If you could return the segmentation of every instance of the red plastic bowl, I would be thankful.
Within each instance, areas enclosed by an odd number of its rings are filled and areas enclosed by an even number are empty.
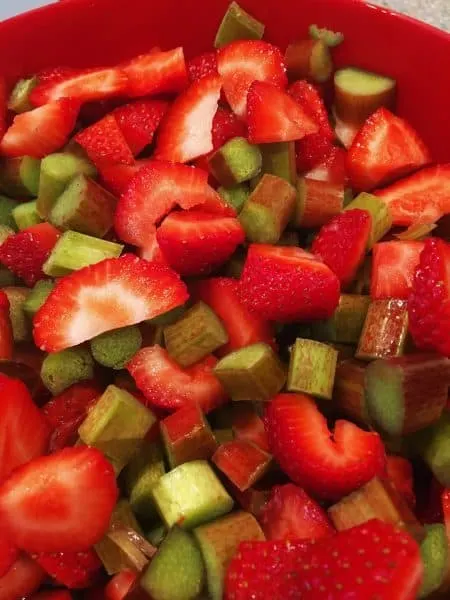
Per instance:
[[[189,57],[211,47],[215,32],[229,0],[72,0],[51,5],[0,23],[0,72],[10,80],[33,73],[42,68],[61,65],[74,66],[94,66],[113,63],[146,51],[156,45],[166,48],[183,45]],[[450,35],[407,17],[354,0],[241,0],[242,5],[267,25],[267,39],[283,47],[294,38],[307,33],[308,24],[314,23],[344,32],[346,41],[335,53],[337,65],[349,64],[378,71],[396,78],[399,83],[399,112],[417,128],[431,148],[435,161],[450,161],[450,120],[447,115],[450,90]]]

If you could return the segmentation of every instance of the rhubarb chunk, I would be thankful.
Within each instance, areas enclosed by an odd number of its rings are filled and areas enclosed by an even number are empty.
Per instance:
[[[392,299],[378,300],[371,303],[368,309],[366,317],[359,341],[356,357],[359,359],[368,361],[376,359],[394,357],[403,355],[407,339],[408,329],[408,317],[407,300]]]
[[[30,290],[28,288],[18,287],[7,287],[3,289],[9,300],[10,308],[9,310],[14,340],[16,342],[30,341],[31,337],[31,324],[24,310],[24,304],[30,294]]]
[[[57,198],[49,215],[49,221],[56,227],[67,230],[69,229],[97,237],[102,237],[112,228],[114,221],[114,214],[117,201],[115,197],[87,176],[82,174],[75,177],[68,185],[63,193]]]
[[[17,203],[13,200],[5,196],[0,196],[0,226],[5,227],[11,229],[11,235],[17,228],[16,224],[12,210],[16,207]],[[0,246],[5,238],[0,240]]]
[[[424,575],[421,589],[418,598],[426,598],[433,592],[439,590],[446,576],[449,564],[450,554],[450,550],[446,532],[445,525],[439,523],[425,526],[426,537],[422,542],[420,546],[420,551],[422,560],[424,567]]]
[[[141,347],[142,343],[142,336],[138,326],[129,326],[104,333],[91,340],[90,345],[93,358],[100,364],[106,367],[118,370],[123,369],[125,366]]]
[[[333,316],[329,320],[313,322],[311,327],[314,338],[320,341],[348,344],[357,344],[359,340],[370,304],[370,297],[361,295],[342,294],[340,298],[339,304]]]
[[[228,342],[228,335],[222,322],[208,305],[202,302],[198,302],[191,308],[177,321],[173,324],[165,327],[164,332],[165,345],[168,352],[177,363],[184,367],[190,366],[204,358]]]
[[[262,155],[262,173],[275,176],[284,179],[290,184],[295,186],[297,179],[296,159],[295,148],[295,142],[285,142],[262,144],[260,148]]]
[[[303,392],[319,398],[331,400],[337,362],[338,352],[331,346],[311,340],[298,338],[292,348],[287,381],[287,390],[294,392]]]
[[[245,231],[246,237],[250,242],[274,244],[278,242],[283,232],[290,220],[295,207],[296,197],[296,189],[284,179],[273,175],[265,174],[247,200],[239,216],[239,220]]]
[[[26,112],[31,110],[34,108],[30,101],[30,94],[38,82],[37,76],[27,79],[22,79],[17,82],[10,95],[8,103],[8,109],[16,113],[16,114]]]
[[[80,347],[68,349],[57,353],[47,355],[42,364],[41,371],[41,379],[47,389],[55,396],[59,394],[72,385],[83,380],[92,379],[94,376],[94,363],[90,353],[87,349]]]
[[[225,389],[234,401],[268,401],[282,389],[286,380],[286,369],[270,346],[264,343],[257,343],[230,353],[217,363],[214,370],[215,374]]]
[[[97,448],[104,453],[113,465],[117,474],[125,467],[141,444],[147,433],[154,424],[156,419],[152,412],[126,391],[111,384],[90,411],[78,431],[81,440],[86,444]]]
[[[243,492],[255,484],[268,470],[271,464],[272,456],[255,445],[245,440],[234,440],[222,444],[213,455],[212,461],[216,466],[233,484],[238,489]]]
[[[230,188],[219,187],[217,191],[226,203],[235,209],[237,214],[239,214],[243,207],[250,194],[249,188],[245,184],[241,184]]]
[[[365,397],[365,372],[367,365],[360,361],[351,359],[342,361],[338,365],[336,371],[333,395],[333,399],[338,409],[348,417],[362,424],[369,424],[370,420]]]
[[[368,211],[372,218],[372,228],[368,242],[368,249],[372,248],[375,243],[376,243],[388,233],[392,226],[392,219],[387,206],[380,198],[371,194],[363,192],[345,206],[345,210],[359,209]]]
[[[445,411],[437,423],[424,432],[425,443],[421,452],[423,458],[430,468],[441,485],[445,487],[450,487],[450,413]]]
[[[264,24],[260,22],[240,7],[237,2],[232,1],[225,14],[217,32],[214,44],[215,48],[220,48],[235,40],[252,39],[259,40],[263,37],[265,28]]]
[[[418,431],[436,422],[439,418],[447,402],[450,379],[450,360],[433,354],[414,354],[403,357],[376,360],[369,365],[366,371],[366,395],[370,417],[380,430],[392,436],[398,436]]]
[[[38,193],[41,160],[28,156],[24,156],[17,158],[9,158],[3,159],[0,165],[0,191],[11,197],[17,198],[32,197],[36,197]]]
[[[42,222],[42,220],[37,211],[37,205],[36,201],[32,201],[19,204],[13,209],[12,214],[16,223],[18,229],[21,230],[26,229],[34,225],[36,225]]]
[[[287,47],[285,55],[285,62],[289,78],[293,80],[302,79],[308,79],[320,83],[327,81],[331,76],[333,68],[332,60],[328,46],[321,40],[304,39],[292,43]]]
[[[251,144],[244,137],[235,137],[230,140],[215,152],[208,160],[210,170],[213,176],[225,187],[232,187],[238,184],[251,179],[257,175],[261,171],[262,163],[262,156],[259,147]]]
[[[320,228],[341,212],[344,206],[344,200],[345,192],[343,184],[305,178],[299,178],[297,185],[297,200],[293,223],[295,227],[310,228]]]

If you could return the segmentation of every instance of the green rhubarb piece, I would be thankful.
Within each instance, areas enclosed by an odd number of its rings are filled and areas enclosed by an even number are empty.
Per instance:
[[[345,188],[344,193],[343,206],[344,208],[347,207],[354,198],[353,191],[351,188]]]
[[[423,458],[430,468],[441,485],[445,487],[450,487],[450,413],[443,413],[440,419],[424,433],[424,446],[421,453]]]
[[[309,34],[312,39],[316,40],[320,40],[324,42],[328,47],[335,47],[339,45],[344,41],[344,37],[343,33],[339,32],[335,32],[326,28],[319,28],[316,24],[312,24],[309,28]]]
[[[155,547],[159,547],[164,540],[167,534],[167,529],[162,523],[152,528],[148,533],[147,531],[146,537],[151,544]]]
[[[42,280],[37,282],[24,303],[23,308],[27,315],[31,318],[35,317],[34,316],[43,305],[47,299],[56,284],[52,281],[48,280]]]
[[[140,588],[145,591],[152,600],[193,600],[197,599],[204,586],[205,574],[202,556],[193,535],[175,526],[167,535],[149,565],[144,572],[139,581]]]
[[[236,210],[239,214],[250,194],[248,186],[244,184],[240,184],[231,188],[219,187],[217,191],[225,202]]]
[[[137,326],[126,327],[106,332],[91,340],[90,347],[92,355],[97,362],[103,366],[117,370],[123,369],[125,366],[141,347],[142,343],[142,334]]]
[[[420,546],[420,551],[424,569],[423,579],[418,598],[426,598],[433,592],[439,589],[443,582],[447,572],[450,556],[449,545],[445,525],[441,524],[425,525],[426,536]]]
[[[17,229],[16,223],[12,213],[13,209],[17,206],[17,202],[5,196],[0,196],[0,225],[10,228],[12,233]]]
[[[365,373],[367,365],[366,363],[352,359],[347,359],[337,364],[334,385],[333,396],[333,400],[339,410],[347,416],[359,423],[370,424],[370,418],[367,406],[365,394]]]
[[[27,197],[36,197],[38,192],[41,160],[28,156],[4,159],[0,164],[0,190],[4,192],[8,196],[20,198]]]
[[[228,342],[228,335],[222,322],[207,304],[199,302],[191,308],[177,321],[171,325],[165,327],[164,332],[165,345],[168,352],[177,363],[184,367],[192,365],[213,352]]]
[[[274,244],[278,242],[283,232],[290,220],[295,207],[296,199],[296,190],[291,184],[277,176],[265,174],[246,202],[239,216],[239,220],[245,231],[246,237],[250,242]]]
[[[18,281],[15,275],[8,269],[2,265],[0,265],[0,288],[15,286],[18,282]]]
[[[157,515],[155,504],[152,495],[152,488],[165,473],[164,456],[163,450],[161,444],[156,442],[150,442],[145,440],[140,447],[127,466],[124,472],[124,477],[125,487],[133,510],[140,519],[146,522],[153,521]]]
[[[54,395],[58,395],[73,384],[83,380],[92,379],[94,375],[94,363],[91,354],[86,348],[80,347],[66,349],[60,352],[47,355],[42,364],[41,371],[41,379],[46,388]]]
[[[438,421],[447,402],[450,379],[450,361],[446,358],[431,354],[412,354],[407,356],[376,360],[367,367],[365,380],[366,398],[370,416],[377,428],[393,437],[416,432]]]
[[[33,106],[30,101],[30,94],[38,82],[37,76],[27,79],[22,79],[17,82],[11,93],[8,103],[8,109],[16,113],[21,113],[29,111],[33,109]]]
[[[43,270],[46,275],[53,277],[61,277],[71,273],[87,266],[95,264],[109,258],[116,258],[120,256],[124,247],[123,245],[94,237],[73,231],[67,231],[62,234],[43,266]]]
[[[14,342],[21,342],[28,341],[32,339],[31,331],[31,323],[24,310],[24,304],[30,293],[29,288],[19,287],[6,287],[2,289],[7,295],[10,305],[10,316],[13,332]]]
[[[1,224],[0,227],[0,246],[2,245],[7,238],[15,233],[14,229],[6,225]]]
[[[61,195],[57,198],[49,215],[49,220],[54,226],[64,230],[72,230],[89,235],[102,238],[113,226],[116,201],[115,197],[86,175],[80,174],[71,180]]]
[[[339,304],[335,312],[331,318],[325,321],[319,321],[311,323],[313,338],[322,341],[339,343],[356,344],[358,343],[370,303],[369,296],[345,294],[341,295]]]
[[[408,316],[407,301],[393,298],[373,301],[369,306],[360,338],[356,354],[356,358],[369,361],[375,359],[399,356],[404,355],[408,332]]]
[[[168,529],[176,525],[188,530],[213,520],[231,511],[234,502],[223,486],[207,461],[198,460],[182,464],[161,477],[152,490],[153,497],[159,512]]]
[[[417,223],[410,226],[405,230],[399,233],[394,234],[394,237],[402,241],[420,241],[426,239],[433,230],[437,228],[437,224],[425,223]]]
[[[280,142],[276,143],[262,144],[260,147],[262,155],[262,173],[276,176],[285,180],[292,185],[296,185],[297,178],[295,142]]]
[[[286,369],[270,346],[264,343],[257,343],[232,352],[220,360],[215,367],[214,372],[230,396],[234,401],[268,401],[282,389],[286,381]]]
[[[209,159],[209,165],[212,175],[219,181],[221,185],[228,188],[249,180],[256,176],[261,171],[262,163],[262,156],[259,147],[251,144],[244,137],[236,137],[231,139],[215,152]]]
[[[287,390],[293,392],[301,392],[309,394],[316,397],[330,400],[332,396],[338,353],[333,347],[322,343],[311,340],[298,338],[295,343],[292,349],[287,382]]]
[[[263,37],[265,28],[264,24],[260,22],[239,6],[238,3],[233,1],[229,6],[225,14],[217,32],[214,44],[215,48],[220,48],[235,40],[241,40],[248,39],[259,40]]]
[[[186,305],[182,305],[174,308],[164,313],[146,321],[146,323],[155,327],[159,327],[163,328],[174,323],[180,319],[184,315],[186,311]]]
[[[19,204],[13,209],[12,214],[15,221],[18,229],[22,230],[42,222],[42,220],[37,212],[36,201],[32,201],[20,204]]]
[[[297,192],[296,207],[293,217],[293,225],[297,228],[303,228],[312,229],[321,227],[327,223],[342,211],[344,203],[344,185],[326,181],[311,179],[307,177],[299,177],[297,181]]]
[[[392,218],[385,202],[380,198],[370,193],[362,192],[357,197],[347,204],[344,210],[360,209],[369,212],[372,218],[372,227],[367,246],[369,249],[373,247],[373,245],[386,235],[392,226]]]
[[[228,442],[233,441],[235,438],[234,432],[232,428],[219,428],[213,430],[213,433],[217,443],[218,445]]]
[[[95,177],[97,173],[95,166],[87,159],[73,154],[61,152],[49,155],[42,160],[37,205],[37,209],[40,215],[44,218],[48,217],[57,199],[63,193],[70,181],[78,175],[83,174],[89,177]]]
[[[264,541],[265,537],[263,531],[254,516],[247,512],[240,511],[226,516],[211,523],[201,526],[194,530],[194,535],[200,547],[206,569],[208,592],[211,600],[222,600],[224,591],[224,581],[229,564],[237,552],[241,542]]]
[[[96,403],[78,430],[80,438],[85,444],[98,448],[110,460],[118,474],[132,458],[150,429],[157,420],[152,412],[128,392],[110,384]]]

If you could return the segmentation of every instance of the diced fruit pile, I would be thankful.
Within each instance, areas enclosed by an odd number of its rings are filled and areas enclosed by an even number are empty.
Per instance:
[[[82,70],[64,67],[43,71],[18,82],[0,106],[0,247],[0,600],[288,600],[409,600],[450,596],[450,164],[437,165],[415,128],[395,113],[396,81],[386,76],[348,67],[333,68],[332,49],[344,36],[312,25],[309,36],[281,49],[262,39],[265,26],[233,2],[221,22],[212,52],[186,59],[182,48],[153,50],[117,66]]]

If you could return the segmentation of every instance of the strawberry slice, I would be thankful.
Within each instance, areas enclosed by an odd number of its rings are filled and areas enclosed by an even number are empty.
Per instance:
[[[161,121],[169,106],[168,102],[157,100],[141,100],[116,108],[112,113],[115,118],[130,149],[135,156],[139,154],[145,147],[151,143]]]
[[[447,536],[450,543],[450,489],[444,489],[442,493],[442,506],[443,510],[444,522],[446,526]]]
[[[72,98],[77,100],[81,103],[98,100],[102,100],[125,94],[128,84],[128,79],[125,73],[117,68],[101,68],[99,69],[78,70],[72,69],[57,69],[45,72],[41,78],[38,74],[38,82],[35,88],[31,91],[30,102],[35,106],[40,106],[64,98]]]
[[[381,108],[368,118],[356,136],[349,150],[347,164],[352,186],[359,191],[371,190],[402,176],[406,175],[430,162],[431,158],[428,150],[416,131],[405,121],[393,114],[387,108]]]
[[[426,168],[382,190],[375,193],[386,203],[393,220],[393,224],[408,226],[419,223],[433,224],[444,215],[450,214],[450,163]]]
[[[104,163],[121,163],[130,165],[134,164],[134,157],[116,118],[110,114],[77,134],[74,139],[81,146],[82,146],[93,163],[100,166]]]
[[[287,86],[287,79],[285,71],[284,60],[279,48],[267,42],[259,40],[239,40],[222,47],[218,52],[217,57],[218,71],[223,79],[223,87],[226,98],[234,113],[241,118],[245,118],[247,109],[247,97],[251,84],[255,81],[263,81],[277,86],[283,89]]]
[[[19,554],[18,550],[10,541],[4,534],[0,538],[0,588],[1,586],[1,579],[9,570],[18,558]]]
[[[115,229],[120,238],[126,242],[142,248],[152,244],[154,238],[155,226],[174,208],[178,205],[185,210],[201,205],[210,212],[226,211],[225,205],[215,190],[207,184],[208,175],[203,170],[182,165],[159,161],[152,161],[144,168],[140,170],[118,202],[115,217]],[[231,216],[235,215],[231,210]]]
[[[297,141],[296,146],[296,165],[299,173],[305,173],[322,165],[332,154],[335,148],[329,138],[319,132],[305,136],[303,139]]]
[[[96,553],[91,549],[78,552],[70,552],[40,553],[33,556],[34,560],[41,566],[43,570],[59,584],[65,586],[70,589],[80,589],[89,587],[94,584],[99,575],[102,568],[102,564]]]
[[[60,231],[48,223],[41,223],[36,225],[29,227],[7,238],[0,247],[0,262],[8,268],[19,277],[24,280],[28,286],[33,286],[37,281],[46,277],[42,270],[44,264],[60,236]]]
[[[79,344],[107,331],[135,324],[162,314],[184,303],[188,297],[186,287],[177,274],[165,266],[151,263],[128,253],[118,258],[108,259],[77,271],[59,280],[45,303],[34,317],[34,337],[36,345],[47,352],[56,352]]]
[[[219,107],[216,112],[213,120],[212,129],[212,133],[213,151],[218,149],[231,139],[235,137],[247,137],[247,128],[244,122],[240,120],[228,109],[221,107]]]
[[[78,552],[86,550],[99,541],[108,529],[110,518],[118,496],[118,491],[113,467],[98,449],[80,446],[75,448],[67,448],[51,455],[35,459],[16,470],[0,488],[0,516],[4,529],[17,546],[29,552]]]
[[[417,348],[434,350],[450,358],[450,245],[439,238],[427,238],[424,248],[420,256],[420,262],[415,272],[412,292],[409,299],[408,307],[410,331]]]
[[[344,287],[348,286],[353,280],[359,267],[364,259],[372,226],[372,219],[369,212],[358,209],[352,209],[344,212],[336,216],[321,228],[312,245],[312,252],[323,260],[326,265],[335,273]]]
[[[147,54],[136,57],[123,66],[123,70],[128,78],[128,96],[135,97],[154,95],[164,93],[177,93],[182,91],[188,84],[188,78],[183,50],[180,46],[176,48],[168,51],[153,51]]]
[[[417,267],[419,265],[421,252],[424,248],[424,242],[416,241],[392,241],[378,243],[373,246],[373,254],[371,276],[370,294],[372,299],[376,300],[389,298],[408,299],[413,286],[414,274]]]
[[[260,519],[267,540],[286,540],[290,539],[301,540],[314,540],[328,537],[333,534],[335,530],[329,519],[325,510],[302,489],[292,484],[288,484],[281,486],[274,486],[269,501],[263,510]]]
[[[32,459],[46,453],[50,432],[49,426],[32,399],[27,387],[17,379],[12,379],[0,373],[0,484],[16,468]]]
[[[6,84],[3,78],[0,78],[0,141],[3,136],[6,130],[7,107],[8,97]]]
[[[3,577],[0,577],[0,600],[19,600],[24,597],[27,597],[39,588],[45,577],[45,573],[38,564],[25,554],[21,554],[13,565]]]
[[[11,360],[14,352],[14,343],[13,332],[10,315],[10,304],[7,295],[0,289],[0,360]]]
[[[385,467],[385,457],[383,443],[377,433],[364,431],[352,423],[344,420],[336,421],[333,434],[328,428],[326,419],[319,411],[312,399],[302,394],[280,394],[269,404],[266,415],[266,425],[270,446],[275,458],[292,481],[317,497],[329,500],[337,500],[359,488],[375,476],[381,474]]]
[[[162,160],[184,163],[213,151],[212,134],[212,126],[222,86],[222,79],[217,75],[210,75],[195,82],[183,93],[172,104],[160,128],[154,158]]]
[[[293,98],[314,121],[318,125],[320,134],[330,140],[334,140],[334,133],[330,123],[326,107],[319,91],[316,86],[304,80],[300,80],[293,83],[288,90],[289,95]]]
[[[169,267],[168,263],[162,252],[157,240],[156,233],[156,229],[152,235],[152,239],[148,241],[148,244],[143,248],[138,249],[138,256],[150,262],[155,262]]]
[[[224,325],[228,334],[229,342],[216,352],[219,356],[224,356],[234,350],[259,342],[264,342],[274,346],[274,333],[270,324],[248,308],[240,299],[239,282],[231,278],[210,278],[198,282],[190,287],[193,298],[204,302],[210,306],[219,317]]]
[[[206,274],[225,263],[235,251],[238,245],[243,243],[245,239],[245,233],[238,219],[233,217],[215,215],[199,210],[174,212],[167,216],[157,231],[157,240],[164,257],[172,268],[183,276],[190,276]]]
[[[118,197],[125,192],[131,181],[140,170],[143,167],[151,163],[153,159],[143,159],[135,161],[133,164],[123,164],[119,163],[115,164],[101,164],[97,165],[98,170],[101,178],[101,183],[112,193]]]
[[[414,488],[413,470],[410,461],[400,456],[388,456],[386,466],[387,475],[393,485],[396,489],[404,498],[413,511],[416,503]]]
[[[49,448],[51,452],[59,450],[64,447],[74,445],[78,438],[78,428],[84,420],[89,410],[100,396],[102,392],[101,387],[94,382],[84,381],[70,387],[63,392],[46,403],[42,409],[45,416],[52,429]]]
[[[373,520],[312,544],[299,541],[273,542],[242,542],[227,571],[225,600],[284,600],[288,598],[299,598],[306,600],[415,600],[422,582],[423,567],[418,544],[406,533],[378,520]]]
[[[130,570],[124,570],[113,577],[105,588],[105,600],[124,600],[137,578],[137,574]]]
[[[348,180],[346,164],[347,158],[347,153],[343,148],[333,147],[325,160],[304,175],[310,179],[328,182],[332,184],[347,186]]]
[[[128,364],[127,368],[134,379],[136,384],[150,404],[163,409],[173,411],[197,403],[202,409],[206,413],[222,405],[227,399],[225,392],[212,370],[218,361],[212,356],[208,357],[188,368],[182,369],[169,355],[167,351],[157,345],[140,350]]]
[[[197,56],[187,62],[187,68],[190,82],[193,82],[205,77],[218,74],[217,56],[216,52],[209,52]]]
[[[249,141],[256,144],[261,143],[286,142],[300,139],[319,130],[315,122],[292,97],[274,84],[255,80],[250,87],[247,99],[247,120],[249,135]]]
[[[30,111],[15,116],[12,124],[6,132],[0,144],[0,153],[10,157],[18,157],[26,155],[38,158],[42,158],[64,146],[75,126],[79,110],[79,103],[71,99],[60,99]]]
[[[252,244],[249,249],[241,279],[240,294],[245,304],[266,320],[283,322],[329,318],[335,310],[339,301],[340,288],[338,279],[326,265],[304,250],[294,247],[278,247],[262,244]]]

